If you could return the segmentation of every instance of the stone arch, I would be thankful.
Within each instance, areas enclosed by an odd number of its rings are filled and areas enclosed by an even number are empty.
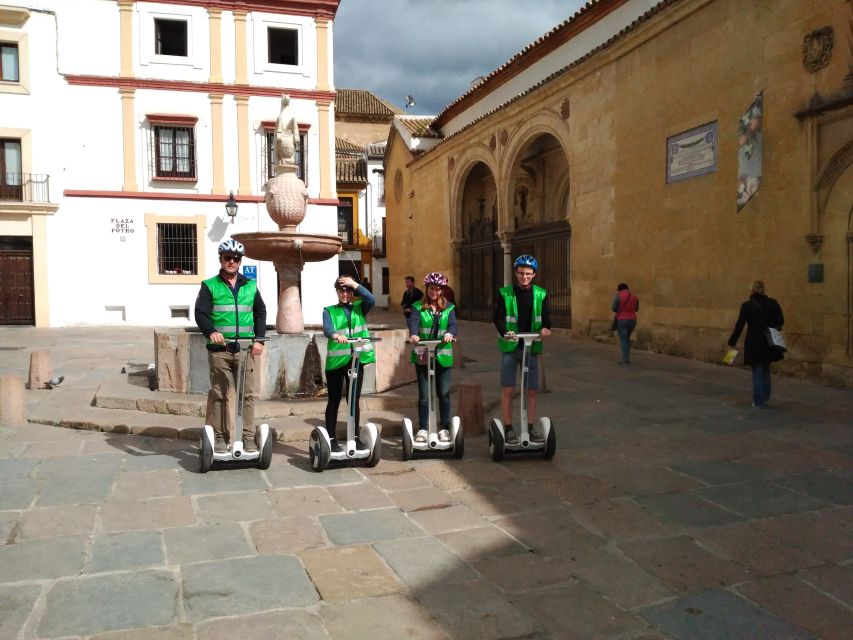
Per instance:
[[[454,159],[449,178],[450,190],[450,217],[451,241],[460,242],[465,236],[465,227],[463,211],[463,202],[469,177],[478,165],[484,165],[491,174],[495,182],[496,191],[498,176],[497,167],[494,156],[485,145],[479,144],[469,148],[458,158]]]
[[[566,122],[555,113],[543,111],[523,121],[516,130],[511,132],[507,146],[500,163],[498,184],[503,186],[503,192],[500,196],[504,205],[503,210],[504,216],[498,221],[500,230],[512,232],[515,228],[513,210],[516,198],[516,181],[513,176],[520,168],[522,154],[544,136],[548,136],[554,140],[562,151],[565,161],[566,169],[559,181],[565,184],[569,181],[570,155],[569,157],[568,129]],[[522,183],[535,179],[528,169],[527,176],[518,176]],[[550,185],[545,188],[552,192],[554,185]]]
[[[825,220],[827,205],[835,186],[853,163],[853,138],[838,149],[819,170],[813,186],[817,202],[817,227],[814,232],[821,235],[825,226]]]

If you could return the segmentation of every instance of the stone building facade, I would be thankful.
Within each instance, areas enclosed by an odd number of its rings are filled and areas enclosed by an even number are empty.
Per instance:
[[[761,278],[785,310],[789,353],[780,368],[788,373],[853,387],[853,75],[850,1],[706,0],[602,0],[590,4],[505,63],[432,119],[397,118],[386,151],[388,255],[392,279],[439,269],[450,274],[463,318],[488,319],[496,288],[509,280],[513,256],[533,252],[541,259],[540,281],[552,294],[557,323],[579,338],[605,334],[611,319],[609,307],[617,283],[627,281],[642,303],[636,339],[641,348],[718,362],[752,280]],[[757,161],[760,182],[750,182],[748,202],[738,204],[739,182],[745,184]],[[746,131],[759,131],[745,147]]]

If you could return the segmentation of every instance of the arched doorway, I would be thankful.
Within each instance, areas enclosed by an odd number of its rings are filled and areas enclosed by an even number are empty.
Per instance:
[[[569,167],[566,155],[559,141],[552,134],[544,133],[533,138],[520,151],[511,170],[509,184],[510,194],[508,227],[512,229],[512,257],[525,253],[534,255],[541,264],[536,283],[547,289],[550,300],[552,326],[571,328],[571,227],[569,221]]]
[[[497,227],[496,183],[493,174],[486,164],[477,161],[472,167],[465,180],[461,202],[461,220],[463,240],[459,248],[460,285],[457,297],[459,302],[458,317],[468,320],[491,321],[496,291],[502,284],[503,252],[495,234]]]

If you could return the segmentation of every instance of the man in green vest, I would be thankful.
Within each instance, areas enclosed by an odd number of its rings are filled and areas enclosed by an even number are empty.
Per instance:
[[[218,246],[220,270],[217,275],[202,282],[195,305],[195,319],[199,328],[208,340],[207,346],[211,388],[208,394],[206,423],[213,427],[215,437],[214,450],[219,453],[227,452],[231,434],[233,433],[236,395],[236,376],[239,365],[238,351],[231,342],[236,338],[259,339],[265,338],[266,324],[266,308],[255,280],[249,280],[238,271],[245,252],[242,243],[229,238]],[[263,342],[253,342],[247,360],[243,413],[244,418],[243,447],[248,452],[257,451],[255,441],[254,406],[258,385],[257,359],[263,352]]]
[[[323,317],[324,334],[327,339],[327,354],[325,368],[328,396],[325,412],[325,423],[332,451],[339,451],[336,435],[337,414],[345,389],[348,394],[349,380],[348,373],[352,359],[352,346],[347,342],[348,338],[369,337],[366,316],[375,304],[375,298],[369,290],[349,276],[341,276],[335,280],[335,288],[339,303],[324,308]],[[375,362],[375,352],[371,350],[362,351],[360,358],[361,365],[359,369],[356,388],[355,421],[355,433],[358,438],[360,412],[358,406],[363,378],[364,365]]]
[[[533,256],[525,254],[518,257],[514,263],[514,273],[516,282],[499,290],[495,305],[494,324],[500,336],[497,344],[502,354],[501,367],[501,401],[502,421],[506,428],[505,434],[506,442],[511,443],[518,442],[512,426],[512,414],[513,394],[518,370],[522,362],[523,352],[523,341],[503,338],[518,333],[540,333],[542,337],[550,335],[551,322],[548,297],[545,289],[532,284],[538,270],[538,261]],[[528,397],[528,429],[533,440],[541,436],[533,433],[533,425],[536,421],[536,399],[539,386],[539,373],[538,356],[542,349],[542,341],[533,342],[529,358]]]

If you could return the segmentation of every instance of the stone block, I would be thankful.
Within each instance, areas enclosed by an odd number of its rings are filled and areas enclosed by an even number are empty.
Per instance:
[[[24,380],[22,376],[10,375],[0,375],[0,425],[5,426],[19,426],[26,423],[26,413],[25,390]]]
[[[173,391],[187,394],[189,387],[189,334],[185,332],[161,332],[155,331],[155,367],[157,382],[157,388],[162,391]]]
[[[460,384],[456,386],[457,395],[456,402],[456,414],[460,417],[465,435],[475,435],[485,433],[485,416],[482,395],[482,389],[480,384]]]
[[[45,382],[49,381],[52,377],[51,360],[49,351],[38,350],[30,353],[30,357],[28,387],[31,389],[41,389]]]
[[[391,329],[377,332],[382,340],[376,344],[377,359],[375,369],[375,390],[366,392],[380,393],[389,389],[413,382],[415,378],[415,369],[409,362],[408,331],[404,329]]]

